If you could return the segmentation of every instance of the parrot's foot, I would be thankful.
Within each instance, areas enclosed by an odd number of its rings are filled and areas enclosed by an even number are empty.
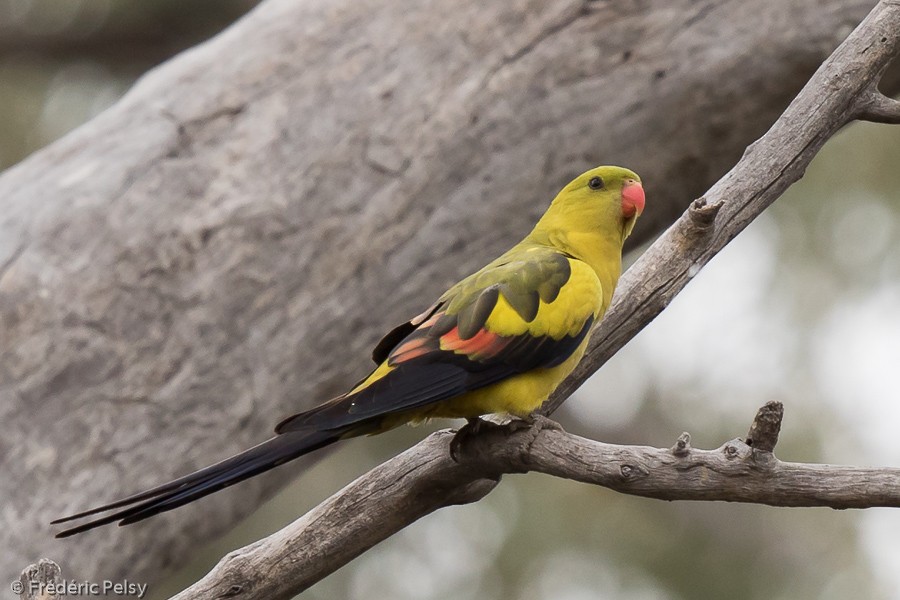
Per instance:
[[[507,429],[509,433],[513,433],[519,431],[531,428],[540,416],[535,413],[532,413],[524,417],[513,418],[502,426]]]
[[[467,423],[457,431],[450,443],[450,455],[453,461],[459,463],[463,444],[472,437],[477,435],[480,431],[485,430],[491,427],[500,427],[499,425],[489,422],[477,417],[473,418],[467,418]]]
[[[532,412],[526,416],[513,419],[504,425],[511,433],[536,427],[539,429],[562,429],[558,423],[537,412]]]
[[[450,443],[450,457],[459,464],[463,448],[469,439],[486,431],[502,431],[504,435],[510,435],[520,431],[534,428],[541,429],[562,429],[558,423],[538,413],[534,413],[522,418],[514,418],[506,423],[500,424],[478,418],[468,418],[467,423],[457,431]]]
[[[507,423],[506,427],[512,432],[533,428],[539,429],[562,430],[562,427],[555,421],[537,412],[533,412],[525,417],[514,419]]]

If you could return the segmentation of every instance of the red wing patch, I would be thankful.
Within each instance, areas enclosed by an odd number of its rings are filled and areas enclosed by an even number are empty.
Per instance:
[[[406,340],[395,348],[390,357],[391,364],[398,365],[436,351],[448,351],[459,355],[463,355],[472,361],[476,362],[493,357],[506,347],[510,340],[484,329],[479,330],[473,337],[466,339],[460,339],[458,327],[453,327],[450,331],[436,339],[430,336],[413,337]],[[439,339],[439,348],[434,346]]]
[[[471,360],[478,361],[494,356],[507,345],[509,338],[505,338],[485,329],[480,329],[473,337],[466,339],[460,339],[458,327],[454,328],[440,338],[442,349],[465,355]]]
[[[425,337],[418,337],[407,340],[396,347],[391,353],[390,358],[392,364],[398,364],[427,354],[431,349],[428,345],[429,340]]]

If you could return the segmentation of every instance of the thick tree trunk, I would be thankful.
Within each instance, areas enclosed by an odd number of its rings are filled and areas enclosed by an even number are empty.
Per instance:
[[[204,501],[204,511],[184,510],[126,530],[110,529],[52,542],[48,520],[189,471],[263,440],[279,417],[340,393],[367,369],[367,351],[383,331],[426,306],[446,285],[488,260],[525,233],[558,188],[579,171],[600,163],[628,165],[644,176],[649,202],[637,237],[647,240],[738,159],[745,146],[765,130],[825,57],[875,3],[867,0],[588,2],[430,0],[413,4],[366,0],[269,0],[222,35],[151,72],[110,111],[0,176],[0,418],[6,429],[1,439],[0,566],[10,582],[21,568],[41,555],[55,559],[70,577],[149,579],[178,564],[200,542],[226,529],[284,481],[283,476],[264,477]]]

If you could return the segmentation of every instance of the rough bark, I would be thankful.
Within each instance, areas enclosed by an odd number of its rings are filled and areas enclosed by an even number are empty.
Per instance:
[[[206,500],[203,511],[184,510],[126,530],[107,529],[77,539],[50,543],[49,519],[181,474],[261,441],[279,417],[338,393],[365,371],[367,351],[381,332],[424,307],[445,286],[495,255],[524,233],[560,185],[582,169],[600,163],[629,165],[643,175],[651,203],[635,239],[648,239],[730,166],[775,117],[818,65],[874,3],[867,1],[819,0],[604,2],[558,1],[481,2],[433,0],[411,6],[379,1],[269,0],[228,31],[146,75],[118,104],[90,123],[3,174],[0,183],[0,420],[6,427],[1,441],[0,571],[8,581],[37,556],[53,557],[71,577],[155,578],[181,561],[198,542],[229,527],[283,481],[284,474],[262,478]]]

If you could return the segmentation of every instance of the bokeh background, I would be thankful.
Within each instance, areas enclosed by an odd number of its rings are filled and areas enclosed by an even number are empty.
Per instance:
[[[718,256],[659,317],[576,394],[556,416],[569,431],[605,441],[669,446],[684,429],[692,432],[694,446],[710,448],[745,433],[757,408],[769,399],[786,403],[785,425],[777,453],[784,460],[900,466],[900,166],[900,127],[855,123],[829,142],[800,182]],[[304,598],[480,599],[581,600],[600,598],[633,600],[694,599],[900,598],[900,510],[781,509],[718,503],[667,503],[620,495],[603,489],[539,475],[507,476],[497,490],[476,505],[447,509],[423,519],[310,589]],[[217,32],[256,3],[250,0],[0,0],[0,171],[109,107],[146,69]],[[203,575],[222,555],[288,523],[358,475],[419,440],[431,429],[422,427],[349,443],[324,458],[233,532],[199,551],[192,565],[152,588],[151,598],[165,598]]]

